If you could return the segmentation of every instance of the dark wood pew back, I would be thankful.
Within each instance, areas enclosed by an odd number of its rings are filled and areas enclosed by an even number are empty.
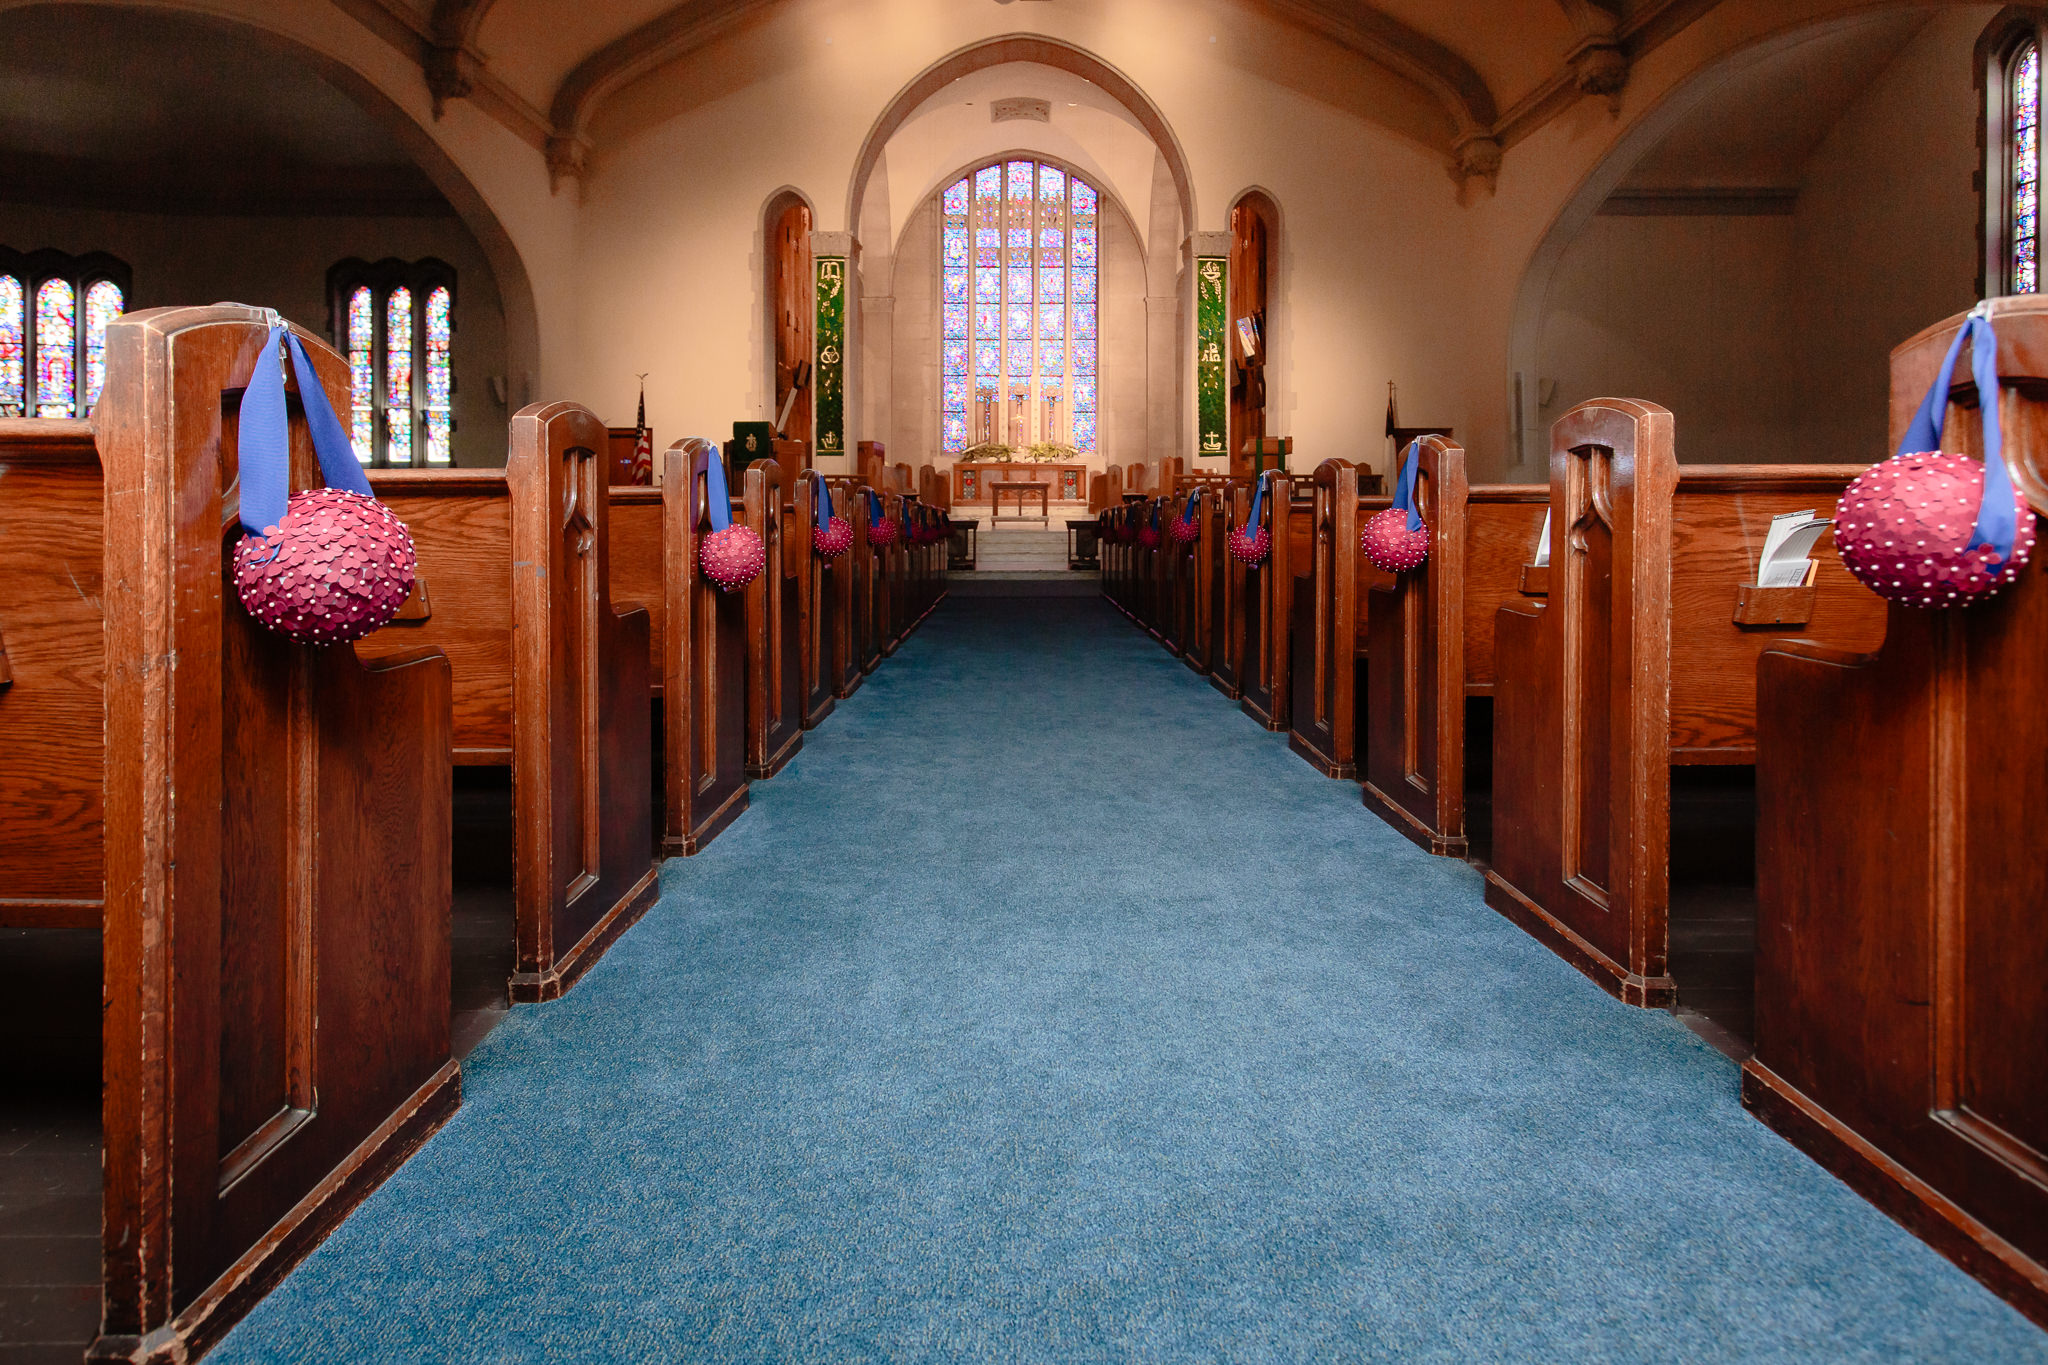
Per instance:
[[[1733,619],[1740,586],[1749,580],[1773,514],[1810,507],[1827,516],[1855,468],[1828,466],[1678,466],[1670,412],[1635,400],[1601,399],[1581,404],[1554,425],[1551,469],[1552,567],[1549,596],[1542,605],[1501,607],[1496,619],[1495,837],[1487,900],[1630,1004],[1668,1005],[1676,990],[1668,973],[1669,765],[1754,762],[1755,659],[1773,640],[1808,635],[1854,647],[1874,647],[1884,626],[1877,600],[1850,579],[1826,538],[1817,546],[1815,604],[1805,625],[1738,626]]]
[[[1369,591],[1364,602],[1368,655],[1385,666],[1369,669],[1364,724],[1364,802],[1423,847],[1442,855],[1463,856],[1469,844],[1465,824],[1465,698],[1493,692],[1493,619],[1501,604],[1518,599],[1523,567],[1534,555],[1550,494],[1547,485],[1468,486],[1464,448],[1445,436],[1423,437],[1416,494],[1431,537],[1426,563]]]
[[[1287,725],[1291,656],[1289,636],[1293,613],[1293,589],[1296,566],[1308,561],[1314,504],[1285,472],[1271,476],[1261,516],[1271,532],[1271,550],[1263,566],[1244,572],[1240,646],[1243,665],[1241,709],[1269,730],[1284,730]]]
[[[772,778],[800,748],[803,740],[804,690],[802,674],[803,615],[801,578],[812,552],[807,544],[795,546],[788,535],[789,490],[779,461],[767,460],[753,462],[745,472],[743,498],[746,521],[762,539],[767,555],[765,567],[745,590],[747,646],[747,774],[750,779]]]
[[[1757,669],[1758,901],[1756,1055],[1744,1066],[1743,1101],[1765,1121],[2045,1327],[2048,1323],[2048,1151],[2048,867],[2038,814],[2048,803],[2048,719],[2040,683],[2048,668],[2048,567],[2039,548],[2019,579],[1990,601],[1948,611],[1892,606],[1877,654],[1804,642],[1773,642]],[[2048,511],[2048,311],[2038,296],[1993,300],[2007,465],[2034,513]],[[1956,317],[1905,342],[1891,356],[1892,440],[1898,442],[1963,320]],[[1978,392],[1966,384],[1953,391],[1942,448],[1984,458]]]
[[[1307,483],[1310,496],[1307,551],[1290,567],[1295,576],[1291,587],[1289,747],[1329,777],[1355,777],[1355,685],[1360,578],[1358,473],[1350,461],[1323,460]]]
[[[264,311],[224,305],[128,313],[107,328],[107,381],[93,417],[105,486],[103,539],[66,546],[73,562],[103,554],[105,716],[103,1317],[91,1359],[196,1358],[456,1107],[460,1077],[449,1048],[451,667],[440,653],[418,649],[365,666],[351,648],[302,648],[255,624],[235,600],[229,551],[240,536],[236,501],[239,397],[269,341]],[[330,402],[345,411],[350,382],[345,361],[309,334],[301,337]],[[291,420],[292,487],[320,483],[302,419]]]
[[[700,559],[701,540],[713,530],[709,468],[723,457],[715,441],[687,437],[670,446],[663,456],[665,617],[664,686],[664,853],[669,856],[695,855],[749,806],[746,768],[747,616],[745,592],[726,593],[703,574]],[[743,520],[746,506],[728,495],[729,516]]]
[[[100,928],[103,904],[104,624],[102,562],[103,481],[92,425],[84,420],[0,419],[0,607],[0,928]]]
[[[818,491],[828,482],[822,474],[808,470],[797,476],[793,507],[790,556],[800,562],[803,719],[804,728],[814,728],[835,708],[837,675],[835,660],[843,618],[840,611],[845,558],[829,561],[819,556],[814,547],[814,532],[819,526]],[[832,496],[833,513],[841,516],[841,496],[835,491]]]

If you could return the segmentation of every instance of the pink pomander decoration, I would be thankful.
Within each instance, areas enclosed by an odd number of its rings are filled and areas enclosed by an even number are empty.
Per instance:
[[[340,489],[327,488],[291,494],[283,520],[260,536],[245,535],[233,550],[236,591],[245,609],[259,622],[300,644],[332,645],[357,641],[387,623],[398,613],[413,587],[416,564],[415,548],[405,525],[374,498]]]
[[[1142,549],[1152,550],[1159,548],[1162,540],[1160,530],[1148,524],[1140,527],[1137,533],[1137,542]]]
[[[870,525],[868,538],[870,545],[884,548],[894,543],[898,535],[897,523],[891,518],[885,517]]]
[[[766,558],[765,546],[760,537],[749,525],[735,523],[723,529],[709,532],[700,543],[700,563],[705,575],[724,591],[731,592],[743,589],[759,575],[765,566]]]
[[[1869,468],[1849,484],[1838,503],[1834,532],[1836,547],[1850,573],[1878,594],[1901,604],[1925,608],[1966,605],[1989,596],[2015,580],[2029,558],[2036,539],[2035,517],[2016,489],[2017,532],[2011,556],[2001,565],[1988,547],[1970,545],[1984,491],[1984,466],[1977,460],[1961,455],[1930,452],[1903,454]]]
[[[1388,508],[1371,517],[1361,533],[1361,548],[1372,564],[1386,572],[1397,573],[1413,569],[1425,562],[1429,553],[1430,537],[1427,525],[1411,531],[1408,527],[1409,512],[1401,508]]]
[[[827,559],[834,559],[844,554],[851,547],[853,540],[853,531],[850,523],[844,517],[832,515],[825,526],[813,526],[813,545],[818,554]]]
[[[1226,539],[1226,548],[1231,555],[1249,568],[1256,568],[1264,562],[1272,546],[1270,532],[1265,526],[1258,526],[1253,534],[1247,534],[1246,528],[1241,527],[1232,529]]]
[[[1185,519],[1176,515],[1169,520],[1168,533],[1176,544],[1186,545],[1199,539],[1201,533],[1199,520]]]

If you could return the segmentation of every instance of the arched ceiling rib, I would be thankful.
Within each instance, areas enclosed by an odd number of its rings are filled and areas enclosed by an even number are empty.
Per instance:
[[[1693,20],[1720,0],[1521,0],[1473,14],[1435,0],[1237,0],[1240,4],[1353,51],[1416,86],[1442,110],[1456,177],[1492,179],[1504,150],[1586,94],[1618,98],[1633,58]],[[438,110],[449,99],[470,99],[544,151],[557,182],[584,174],[595,116],[606,100],[640,75],[700,48],[743,19],[783,0],[684,0],[658,10],[659,0],[587,0],[558,30],[563,45],[601,39],[593,50],[526,53],[503,70],[493,69],[489,34],[513,23],[539,23],[539,10],[520,0],[435,0],[425,22],[407,0],[337,0],[394,44],[414,46]]]

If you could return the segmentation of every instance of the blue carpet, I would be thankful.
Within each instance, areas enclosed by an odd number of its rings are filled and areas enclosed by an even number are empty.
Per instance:
[[[1364,812],[1354,784],[1325,780],[1098,601],[951,602],[820,731],[706,854],[665,866],[662,903],[562,1002],[516,1009],[468,1063],[463,1110],[216,1350],[219,1363],[299,1361],[1866,1360],[2048,1361],[2048,1338],[1740,1110],[1735,1068],[1667,1015],[1621,1007],[1485,907],[1474,870],[1423,854]]]

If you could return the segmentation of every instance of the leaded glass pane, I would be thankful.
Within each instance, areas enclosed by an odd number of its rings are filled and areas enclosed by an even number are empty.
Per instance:
[[[412,461],[412,396],[414,327],[413,296],[408,288],[401,286],[392,291],[386,302],[385,353],[385,411],[387,434],[387,463],[394,465],[410,465]]]
[[[123,310],[123,297],[121,288],[111,280],[98,280],[87,288],[85,300],[85,393],[83,407],[88,414],[96,404],[104,385],[106,370],[106,331],[108,326]]]
[[[944,336],[949,339],[965,339],[968,335],[968,325],[969,311],[967,306],[962,304],[944,306]]]
[[[2011,285],[2012,293],[2029,293],[2038,291],[2039,188],[2040,178],[2039,134],[2040,54],[2037,45],[2029,44],[2019,55],[2013,69],[2011,100],[2012,118],[2012,240]]]
[[[45,281],[36,289],[34,319],[36,386],[36,416],[43,418],[72,418],[75,414],[76,294],[69,281],[54,278]]]
[[[429,465],[446,465],[452,463],[452,438],[451,297],[448,288],[436,286],[428,295],[425,316],[425,390],[424,416],[426,443],[426,460]]]
[[[366,466],[374,462],[374,421],[375,399],[374,359],[374,304],[370,288],[358,286],[350,295],[347,307],[347,352],[351,375],[351,404],[350,417],[351,439],[358,460]]]
[[[26,343],[24,291],[21,281],[12,275],[0,275],[0,416],[17,417],[22,416],[24,401],[24,372]]]
[[[1014,306],[1008,310],[1009,326],[1009,335],[1011,339],[1029,339],[1032,331],[1033,311],[1029,306]]]
[[[946,374],[963,374],[967,372],[968,354],[968,346],[964,340],[946,342],[943,351],[943,366]]]

